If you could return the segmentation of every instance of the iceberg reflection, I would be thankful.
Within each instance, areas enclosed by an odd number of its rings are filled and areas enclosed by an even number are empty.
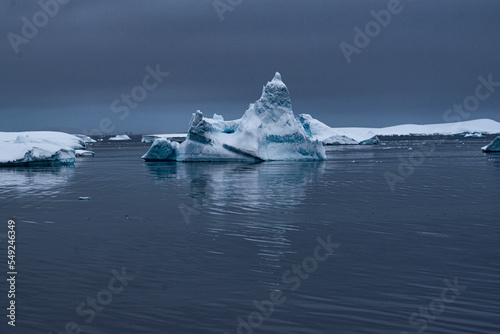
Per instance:
[[[296,220],[291,219],[297,206],[303,204],[314,188],[315,183],[319,181],[325,170],[326,162],[266,162],[255,164],[199,163],[148,163],[147,167],[159,186],[164,187],[169,194],[181,199],[180,211],[191,229],[201,229],[214,238],[221,236],[228,236],[246,240],[256,245],[259,258],[264,261],[265,265],[273,268],[280,267],[280,260],[285,253],[292,252],[290,231],[298,231]]]
[[[150,173],[160,185],[167,183],[169,187],[182,187],[188,186],[188,196],[215,208],[239,208],[243,210],[256,211],[270,207],[279,208],[291,207],[301,203],[306,196],[306,186],[316,180],[324,173],[326,162],[268,162],[252,164],[204,163],[178,163],[174,162],[152,163],[147,163],[147,167]],[[217,210],[211,213],[217,214]]]
[[[61,190],[75,174],[75,167],[66,167],[61,167],[27,168],[0,168],[0,193],[16,192],[18,197],[29,195],[50,196],[59,193]]]

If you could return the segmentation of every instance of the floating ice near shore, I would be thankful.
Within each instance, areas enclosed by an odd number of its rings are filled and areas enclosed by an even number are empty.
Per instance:
[[[495,138],[489,145],[482,147],[482,151],[487,153],[488,152],[500,152],[500,136],[499,136]]]
[[[464,138],[481,138],[485,136],[481,133],[476,133],[476,132],[474,133],[469,133],[465,134]]]
[[[76,136],[60,132],[42,131],[36,131],[34,132],[0,132],[0,166],[22,166],[45,165],[58,165],[73,164],[75,161],[75,149],[81,149],[85,148],[84,142]]]
[[[93,157],[95,154],[95,152],[87,150],[75,150],[75,156],[78,157]]]
[[[275,77],[264,86],[261,98],[250,106],[241,119],[230,121],[224,121],[222,117],[216,114],[213,119],[204,117],[201,111],[194,113],[191,119],[186,140],[181,144],[162,138],[155,140],[150,149],[142,158],[147,160],[206,161],[255,161],[288,160],[303,161],[324,160],[326,156],[321,142],[311,139],[300,122],[293,114],[289,91],[281,79],[281,75],[277,72]]]
[[[85,143],[96,143],[96,140],[95,140],[90,137],[86,135],[80,134],[75,134],[75,136],[82,140]]]
[[[107,140],[112,141],[124,141],[131,140],[131,138],[127,135],[117,135],[113,137],[111,137]]]

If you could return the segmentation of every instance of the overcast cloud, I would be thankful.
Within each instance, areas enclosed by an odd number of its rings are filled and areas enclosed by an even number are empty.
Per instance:
[[[57,13],[38,29],[37,34],[21,43],[11,43],[13,34],[23,37],[24,17],[32,23],[41,8],[37,1],[0,0],[0,131],[37,130],[51,128],[86,130],[98,129],[103,117],[111,120],[115,132],[130,131],[136,133],[185,131],[192,112],[199,109],[209,116],[216,112],[228,119],[239,118],[250,104],[259,98],[262,87],[278,70],[289,88],[295,114],[309,113],[331,126],[386,126],[404,123],[442,123],[444,111],[474,93],[480,75],[500,81],[500,1],[490,0],[461,1],[441,0],[401,1],[398,14],[392,15],[391,22],[372,38],[369,45],[352,54],[348,64],[339,45],[344,42],[354,46],[355,27],[363,28],[374,19],[370,11],[378,12],[394,1],[244,0],[229,11],[217,13],[212,0],[123,0],[89,1],[73,0],[59,8]],[[147,97],[128,112],[113,113],[112,102],[143,84],[148,68],[170,73],[159,82],[149,77]],[[500,87],[470,115],[470,119],[491,118],[500,121]],[[38,14],[39,24],[44,15]],[[127,105],[121,102],[115,108]]]

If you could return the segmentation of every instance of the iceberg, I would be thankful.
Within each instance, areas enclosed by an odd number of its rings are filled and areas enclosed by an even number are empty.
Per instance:
[[[474,133],[469,133],[465,134],[464,138],[481,138],[485,136],[481,133],[476,133],[476,132]]]
[[[313,161],[326,159],[325,151],[321,142],[310,137],[300,122],[294,115],[288,89],[281,79],[281,75],[277,72],[272,80],[264,86],[261,97],[246,110],[242,118],[225,122],[222,116],[215,114],[213,118],[206,118],[200,110],[192,115],[186,140],[180,144],[165,138],[156,139],[150,149],[142,158],[147,161],[164,160],[189,161]]]
[[[301,114],[298,118],[309,136],[320,141],[325,145],[376,145],[380,143],[380,141],[376,135],[369,129],[355,133],[350,133],[347,135],[336,130],[307,114]]]
[[[483,152],[487,153],[490,152],[500,152],[500,136],[498,136],[488,145],[481,148]]]
[[[111,137],[107,140],[112,141],[122,141],[131,140],[131,138],[127,135],[117,135],[113,137]]]
[[[74,164],[75,160],[75,149],[85,149],[85,144],[81,139],[76,136],[59,132],[39,131],[33,132],[0,132],[0,167],[23,166],[46,165],[50,166]]]
[[[75,134],[75,136],[82,140],[85,143],[96,143],[96,140],[95,140],[90,137],[86,135],[80,134]]]
[[[75,156],[78,157],[94,157],[95,153],[95,152],[87,150],[81,150],[77,149],[79,150],[75,150]]]

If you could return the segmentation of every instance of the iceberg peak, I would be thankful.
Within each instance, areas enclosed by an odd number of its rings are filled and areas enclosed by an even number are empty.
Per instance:
[[[275,72],[275,75],[272,81],[278,81],[282,82],[281,74],[279,72]]]
[[[270,109],[278,107],[282,107],[291,111],[292,108],[290,96],[287,86],[282,81],[280,73],[276,71],[274,78],[263,87],[262,96],[256,103],[261,105],[265,109]]]

